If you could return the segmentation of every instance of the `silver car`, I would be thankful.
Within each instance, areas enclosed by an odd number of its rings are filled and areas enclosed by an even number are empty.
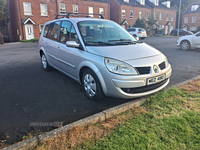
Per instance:
[[[40,55],[43,69],[47,71],[51,69],[52,67],[67,75],[80,83],[83,87],[87,96],[92,100],[98,100],[102,99],[106,96],[121,98],[136,98],[154,93],[162,89],[168,85],[172,71],[171,66],[168,62],[167,58],[159,51],[152,47],[142,42],[138,41],[132,36],[127,31],[117,24],[115,22],[104,19],[84,18],[63,18],[48,22],[44,26],[39,42]]]

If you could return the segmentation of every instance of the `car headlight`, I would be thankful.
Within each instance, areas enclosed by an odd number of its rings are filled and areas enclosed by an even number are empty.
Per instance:
[[[116,60],[109,58],[105,58],[105,64],[108,70],[113,73],[117,74],[126,75],[136,75],[138,74],[136,70],[130,65],[126,63]]]

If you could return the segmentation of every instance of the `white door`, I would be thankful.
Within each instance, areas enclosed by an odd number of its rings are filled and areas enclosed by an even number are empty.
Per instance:
[[[165,34],[168,34],[168,26],[165,26]]]
[[[173,29],[173,26],[171,26],[170,29],[170,34]]]
[[[34,34],[33,25],[31,24],[26,24],[25,27],[26,36],[26,40],[34,39]]]

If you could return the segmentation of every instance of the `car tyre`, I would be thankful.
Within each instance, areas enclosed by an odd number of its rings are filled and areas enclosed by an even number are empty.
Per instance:
[[[42,68],[46,71],[50,71],[51,69],[51,68],[48,63],[47,59],[44,53],[42,53],[41,56],[41,60]]]
[[[190,42],[186,40],[182,41],[180,45],[181,49],[186,51],[190,49]]]
[[[94,101],[98,101],[104,98],[105,96],[102,90],[102,88],[98,78],[95,73],[91,70],[90,69],[86,69],[83,73],[82,78],[82,84],[85,92],[88,98]]]

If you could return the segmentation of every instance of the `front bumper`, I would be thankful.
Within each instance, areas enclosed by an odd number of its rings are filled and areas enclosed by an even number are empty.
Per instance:
[[[172,73],[171,65],[170,64],[164,69],[159,71],[159,73],[153,73],[153,71],[152,70],[150,74],[144,75],[126,76],[118,75],[108,72],[107,69],[105,69],[101,70],[101,75],[102,73],[105,83],[105,87],[102,87],[104,92],[106,96],[116,97],[119,98],[123,98],[127,99],[140,97],[152,94],[159,91],[164,88],[169,84],[170,78],[170,77]],[[149,78],[158,76],[164,74],[166,75],[166,80],[164,81],[160,81],[164,83],[156,83],[156,84],[151,86],[147,86],[147,79]],[[133,92],[127,92],[126,88],[127,89],[131,89]],[[138,93],[137,91],[141,91],[139,92]],[[136,91],[136,92],[135,93],[134,90]]]

